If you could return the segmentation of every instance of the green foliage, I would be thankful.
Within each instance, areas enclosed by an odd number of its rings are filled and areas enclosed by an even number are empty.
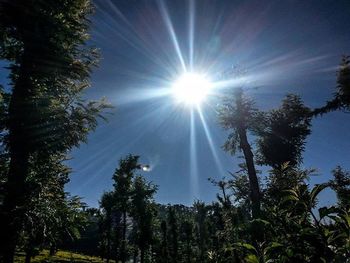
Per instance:
[[[294,189],[301,185],[304,185],[309,178],[309,176],[315,171],[311,169],[309,170],[300,170],[294,166],[290,166],[289,163],[283,163],[279,168],[271,169],[268,176],[266,179],[266,186],[264,192],[264,201],[267,205],[271,205],[271,204],[280,202],[282,198],[285,199],[286,197],[283,191],[290,189]],[[289,196],[288,198],[294,198]]]
[[[344,171],[340,166],[338,166],[332,171],[333,175],[333,179],[329,182],[331,188],[336,192],[340,206],[349,208],[350,206],[350,174],[348,171]]]
[[[82,96],[82,92],[90,86],[90,75],[93,68],[98,64],[98,53],[96,49],[85,45],[89,37],[90,16],[92,12],[92,3],[88,0],[67,1],[41,0],[15,0],[0,2],[0,59],[7,60],[10,80],[8,93],[0,89],[0,134],[1,158],[5,154],[5,160],[1,160],[1,166],[6,168],[4,194],[2,204],[0,231],[2,233],[0,246],[1,254],[6,262],[12,262],[14,252],[24,225],[30,221],[27,201],[36,200],[35,194],[45,192],[45,187],[52,181],[43,179],[45,172],[39,173],[39,167],[47,170],[41,161],[56,166],[55,158],[63,160],[69,150],[87,140],[88,133],[96,128],[98,117],[101,117],[101,111],[108,107],[105,101],[85,101]],[[48,200],[40,199],[37,204],[46,204],[33,210],[40,214],[48,216],[53,211],[47,211]],[[77,232],[71,228],[70,235],[75,236]],[[46,218],[40,216],[40,220],[47,222]],[[51,173],[48,177],[55,181]]]
[[[149,246],[154,243],[155,237],[154,231],[156,208],[153,200],[153,196],[157,190],[157,187],[151,183],[146,181],[142,176],[135,175],[136,171],[142,168],[138,161],[140,156],[129,155],[119,161],[119,166],[113,175],[114,185],[113,191],[104,193],[99,204],[102,210],[100,217],[100,236],[101,238],[100,247],[102,254],[108,259],[113,257],[117,260],[125,262],[130,258],[131,254],[134,254],[134,259],[140,253],[142,263],[148,255]]]
[[[318,108],[313,111],[313,115],[317,116],[322,115],[329,112],[337,110],[341,110],[347,112],[349,111],[350,107],[350,56],[343,56],[342,60],[339,67],[337,74],[337,86],[332,99],[328,101],[324,107]]]
[[[219,122],[223,128],[230,131],[228,138],[224,146],[224,150],[234,154],[238,149],[242,151],[245,159],[246,170],[249,180],[251,208],[252,217],[257,219],[260,215],[260,208],[261,196],[259,182],[254,162],[254,158],[252,150],[248,140],[247,133],[249,131],[254,131],[257,126],[257,121],[261,115],[253,106],[253,101],[245,96],[242,89],[236,89],[233,94],[230,94],[223,98],[222,102],[218,109],[218,114]]]
[[[147,183],[145,179],[141,176],[137,176],[134,180],[133,185],[133,191],[132,195],[130,216],[133,218],[133,239],[134,243],[140,251],[141,257],[140,261],[143,263],[145,258],[145,254],[153,242],[154,221],[156,213],[155,206],[153,200],[153,196],[158,188],[151,183]]]
[[[239,135],[239,130],[254,130],[257,124],[256,121],[259,116],[258,110],[254,107],[254,101],[251,99],[245,96],[242,89],[237,89],[231,94],[227,94],[227,96],[223,97],[222,102],[218,108],[218,114],[219,124],[226,130],[230,131],[228,138],[223,147],[225,151],[234,154],[239,150],[241,150]]]
[[[0,47],[0,57],[11,61],[12,101],[9,119],[6,123],[11,131],[15,129],[17,120],[22,122],[22,134],[25,138],[30,151],[47,151],[51,153],[66,151],[74,146],[78,146],[81,141],[86,141],[88,132],[96,127],[96,117],[107,104],[103,101],[95,101],[85,102],[81,97],[81,92],[89,86],[89,78],[92,67],[97,65],[98,53],[94,47],[86,47],[85,43],[89,37],[88,31],[89,25],[88,17],[92,11],[92,6],[88,0],[70,1],[29,1],[18,0],[14,1],[6,1],[2,4],[1,27],[0,34],[2,41]],[[16,111],[25,106],[26,111]]]
[[[307,136],[311,133],[311,117],[335,110],[349,111],[350,105],[350,58],[344,55],[337,77],[337,89],[333,98],[323,107],[312,112],[297,95],[287,95],[279,108],[263,113],[256,109],[253,101],[239,89],[224,97],[218,108],[219,124],[230,133],[223,149],[231,154],[242,151],[246,163],[240,165],[240,171],[231,174],[230,179],[210,180],[220,190],[216,201],[209,205],[198,200],[190,208],[183,205],[161,205],[155,203],[154,196],[158,188],[136,172],[142,168],[139,162],[139,156],[130,155],[119,161],[119,166],[113,175],[113,189],[103,194],[100,201],[100,208],[84,211],[86,207],[80,197],[70,195],[63,190],[69,179],[70,170],[65,164],[67,154],[72,148],[87,140],[88,133],[96,128],[101,112],[110,106],[104,101],[85,101],[81,93],[89,87],[91,70],[97,65],[99,55],[96,48],[88,46],[90,20],[93,8],[90,0],[14,0],[0,2],[0,59],[7,60],[10,80],[9,91],[0,86],[0,176],[1,254],[3,262],[11,263],[16,248],[24,251],[27,262],[100,262],[99,259],[60,251],[56,253],[60,247],[77,248],[75,241],[82,238],[82,234],[91,236],[93,254],[99,254],[109,261],[125,262],[188,263],[217,263],[248,262],[252,263],[333,262],[350,262],[350,173],[338,166],[333,172],[333,180],[310,188],[307,181],[313,170],[302,170],[300,166]],[[329,186],[337,195],[338,203],[330,207],[318,207],[318,195]],[[254,162],[272,167],[264,185],[259,180]],[[249,135],[256,137],[257,148],[253,150],[248,140]],[[16,260],[23,261],[22,253]],[[96,247],[97,230],[99,242]],[[51,256],[46,254],[49,247]],[[257,152],[256,160],[252,152]]]
[[[69,251],[61,251],[63,250],[58,251],[55,255],[51,256],[48,250],[43,250],[43,251],[39,253],[40,254],[36,256],[32,259],[32,263],[61,263],[65,262],[86,263],[103,263],[104,261],[100,258],[76,253]],[[18,253],[15,259],[15,263],[23,263],[24,261],[24,256],[22,253]]]
[[[290,94],[282,101],[280,108],[269,111],[265,116],[264,120],[257,130],[257,134],[259,137],[257,141],[258,157],[258,164],[268,165],[274,168],[278,168],[287,162],[293,166],[300,164],[302,160],[302,153],[304,150],[306,137],[311,133],[311,118],[310,109],[305,106],[298,95]]]

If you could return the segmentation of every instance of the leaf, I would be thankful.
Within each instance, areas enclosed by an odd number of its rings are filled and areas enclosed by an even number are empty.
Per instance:
[[[346,214],[340,214],[339,217],[343,219],[343,221],[345,224],[348,230],[350,227],[350,216]]]
[[[329,187],[329,184],[318,184],[320,185],[316,185],[312,190],[310,194],[310,206],[313,206],[319,193],[326,188]]]
[[[247,243],[239,242],[234,244],[238,245],[237,246],[245,248],[251,251],[254,251],[257,255],[257,251],[253,245]]]
[[[251,220],[252,225],[253,224],[255,223],[258,224],[262,224],[266,226],[266,225],[270,225],[270,222],[266,220],[260,219],[255,219]]]
[[[283,173],[284,172],[289,168],[289,163],[291,162],[288,161],[286,162],[285,162],[281,165],[281,169]]]
[[[288,257],[292,257],[293,255],[293,250],[289,247],[286,251],[286,253]]]
[[[293,196],[298,197],[298,193],[294,190],[290,189],[289,190],[285,190],[282,192],[287,193],[288,193],[288,194]]]
[[[338,242],[339,242],[338,240],[346,239],[347,237],[346,233],[342,233],[337,235],[335,235],[334,231],[332,234],[327,240],[328,243],[331,244]]]
[[[283,244],[276,242],[271,242],[268,248],[270,249],[282,247],[285,246]]]
[[[323,217],[329,216],[329,215],[337,212],[338,211],[336,207],[332,206],[333,207],[322,207],[318,209],[320,217],[320,219],[325,218]]]
[[[245,257],[245,262],[248,263],[259,263],[259,260],[257,256],[252,254],[249,254],[249,255]]]
[[[297,201],[301,200],[296,196],[292,195],[287,195],[283,197],[281,203],[282,201],[282,204],[287,202],[290,201]]]
[[[265,248],[264,253],[264,255],[272,255],[270,254],[277,255],[281,253],[278,253],[278,249],[284,247],[284,245],[280,243],[276,242],[272,242]]]

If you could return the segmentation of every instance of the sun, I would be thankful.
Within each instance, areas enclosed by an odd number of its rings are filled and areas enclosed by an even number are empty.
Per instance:
[[[172,92],[177,101],[189,105],[197,105],[204,101],[209,93],[212,86],[209,80],[203,75],[195,73],[189,72],[182,75],[174,84],[172,88]]]

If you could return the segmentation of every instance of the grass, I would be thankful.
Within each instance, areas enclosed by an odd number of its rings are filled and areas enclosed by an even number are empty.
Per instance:
[[[43,250],[39,255],[33,258],[31,262],[34,263],[62,263],[66,262],[85,263],[103,263],[102,259],[101,258],[84,255],[71,252],[67,251],[58,251],[54,256],[50,256],[48,250]],[[25,258],[25,257],[24,253],[18,253],[15,259],[15,263],[20,263],[24,262]],[[110,261],[113,262],[115,261]]]

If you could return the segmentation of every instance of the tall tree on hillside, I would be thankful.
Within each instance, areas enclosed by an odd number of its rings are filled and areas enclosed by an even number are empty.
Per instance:
[[[119,166],[116,170],[113,176],[114,184],[115,209],[122,214],[122,219],[121,226],[116,226],[118,232],[121,228],[121,243],[120,248],[119,259],[124,263],[126,262],[128,257],[127,246],[127,214],[131,212],[131,198],[133,193],[132,190],[132,182],[134,178],[134,174],[136,170],[141,168],[141,166],[138,162],[140,156],[128,155],[127,157],[119,161]]]
[[[169,254],[172,262],[176,263],[177,261],[178,263],[179,237],[179,228],[177,215],[175,210],[173,207],[169,207],[168,211],[168,215],[167,219],[168,223],[168,228],[169,234],[168,232],[169,244]]]
[[[160,255],[160,262],[164,263],[168,263],[169,262],[168,243],[168,235],[167,224],[166,220],[162,220],[161,225],[160,223],[161,236]]]
[[[140,262],[143,263],[145,262],[145,255],[147,251],[152,243],[155,229],[153,228],[155,213],[155,206],[153,200],[153,196],[158,188],[151,183],[147,183],[142,176],[137,176],[133,183],[133,191],[131,203],[131,215],[133,219],[134,238],[136,246],[137,246],[140,252]]]
[[[96,127],[96,117],[105,104],[97,102],[91,102],[85,103],[80,97],[80,92],[89,86],[89,78],[92,67],[96,65],[97,54],[95,49],[87,48],[85,44],[89,36],[88,32],[89,24],[88,17],[93,9],[89,0],[64,1],[46,0],[14,0],[0,2],[0,58],[10,61],[11,96],[6,127],[8,134],[6,141],[10,159],[9,168],[0,224],[1,240],[0,246],[2,259],[7,263],[12,263],[19,233],[22,227],[25,209],[24,204],[29,194],[25,182],[29,172],[29,164],[30,156],[38,152],[48,155],[66,152],[86,139],[89,131]]]
[[[332,99],[327,101],[326,105],[320,108],[315,109],[313,112],[314,115],[321,115],[333,111],[337,110],[341,110],[346,112],[350,112],[350,56],[343,56],[342,60],[337,73],[337,86]]]
[[[26,262],[30,262],[31,257],[36,254],[33,252],[38,252],[45,246],[50,248],[50,253],[54,254],[60,244],[65,240],[75,240],[80,237],[80,232],[84,226],[86,221],[85,213],[83,211],[84,204],[79,197],[72,197],[64,191],[64,187],[68,180],[70,170],[63,162],[66,156],[62,154],[52,155],[42,159],[39,153],[35,156],[31,156],[29,164],[29,175],[26,181],[26,184],[31,193],[30,197],[25,201],[25,208],[24,226],[21,237],[24,242],[24,249],[26,253]]]
[[[190,218],[183,220],[181,223],[181,238],[184,244],[184,246],[183,251],[184,249],[184,254],[182,255],[184,263],[191,263],[194,258],[194,254],[193,236],[193,227],[194,229],[193,221],[190,219],[192,218]]]
[[[284,99],[280,108],[269,111],[265,116],[264,120],[258,129],[257,134],[259,137],[257,141],[258,149],[258,160],[259,164],[268,165],[278,170],[284,163],[288,162],[290,166],[295,166],[301,163],[302,159],[302,153],[304,150],[306,137],[311,133],[311,110],[304,105],[300,97],[293,94],[289,94]]]
[[[224,145],[224,149],[232,154],[235,154],[237,150],[242,150],[245,159],[248,175],[250,187],[250,197],[252,204],[252,214],[253,218],[258,218],[260,214],[260,191],[258,179],[254,163],[254,156],[248,140],[247,132],[254,130],[255,122],[258,112],[253,106],[254,102],[250,99],[245,97],[242,89],[236,89],[233,94],[225,97],[224,98],[218,110],[220,124],[225,129],[230,131],[229,137]]]
[[[62,163],[65,158],[64,154],[52,155],[48,157],[42,158],[40,153],[32,156],[29,161],[29,174],[26,180],[26,184],[31,193],[25,202],[24,232],[26,257],[26,262],[29,262],[34,250],[45,245],[52,247],[56,247],[59,237],[58,229],[62,222],[62,215],[59,210],[65,207],[66,201],[66,194],[64,191],[64,185],[69,181],[68,177],[70,170],[67,166]]]
[[[112,192],[105,192],[102,196],[100,202],[100,208],[101,208],[103,212],[102,217],[100,220],[100,231],[103,236],[102,241],[102,248],[104,257],[106,257],[107,263],[109,263],[109,261],[111,257],[112,237],[112,232],[113,214],[115,203],[114,193]]]
[[[204,202],[196,201],[193,206],[195,210],[194,222],[195,232],[195,237],[197,244],[199,252],[198,262],[205,262],[206,258],[206,253],[209,246],[210,245],[208,241],[209,239],[209,234],[208,225],[207,214],[208,208],[205,204]]]
[[[0,204],[3,203],[5,188],[5,184],[7,180],[8,169],[9,163],[8,151],[6,149],[6,143],[7,129],[6,125],[8,116],[8,107],[10,99],[10,94],[5,91],[3,87],[3,86],[0,85]],[[1,205],[0,207],[0,217],[1,215]]]

